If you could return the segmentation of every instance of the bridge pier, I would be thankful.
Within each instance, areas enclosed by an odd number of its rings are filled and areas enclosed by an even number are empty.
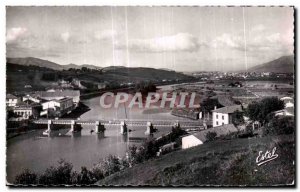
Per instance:
[[[71,124],[71,127],[70,132],[74,132],[75,122],[76,121],[72,120],[70,126]]]
[[[53,124],[52,120],[48,120],[47,127],[47,131],[50,135],[51,129],[53,126],[52,122]]]
[[[102,124],[100,123],[102,122],[96,121],[95,124],[95,131],[96,133],[100,133],[104,131],[105,129],[104,125]]]
[[[207,129],[207,124],[206,120],[203,120],[203,125],[204,129]]]
[[[180,128],[180,126],[179,122],[175,122],[177,123],[174,123],[174,128]]]
[[[153,126],[151,122],[147,122],[147,129],[145,133],[145,135],[151,135],[152,134],[154,130],[153,131]]]
[[[123,121],[121,121],[120,128],[120,134],[126,134],[127,132],[127,126],[125,122]]]

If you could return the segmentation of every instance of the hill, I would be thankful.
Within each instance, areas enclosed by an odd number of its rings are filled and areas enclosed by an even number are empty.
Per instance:
[[[27,66],[31,66],[29,65],[35,66],[47,68],[55,70],[63,70],[63,69],[67,70],[71,68],[77,69],[81,69],[82,67],[86,67],[90,69],[101,69],[101,67],[99,67],[92,65],[87,64],[81,65],[71,64],[73,63],[66,65],[61,65],[50,61],[32,57],[28,57],[24,58],[7,58],[7,63],[14,64],[22,65]]]
[[[143,163],[114,174],[96,183],[98,185],[129,186],[145,185],[150,186],[168,186],[189,185],[193,186],[198,185],[202,186],[213,185],[217,185],[238,186],[242,185],[253,186],[263,186],[292,184],[295,178],[295,167],[293,163],[295,156],[294,135],[282,135],[280,136],[271,136],[259,138],[250,138],[227,140],[219,140],[204,144],[190,149],[177,151]],[[260,151],[272,150],[275,146],[278,158],[261,166],[256,166],[256,158]]]
[[[9,59],[7,64],[6,79],[8,92],[31,91],[43,90],[47,87],[57,85],[59,79],[77,79],[85,82],[91,85],[91,87],[96,87],[100,83],[104,83],[110,87],[116,87],[127,84],[140,82],[141,81],[151,81],[157,83],[170,83],[172,82],[177,83],[181,81],[190,80],[194,78],[174,71],[169,71],[150,68],[128,68],[120,66],[118,67],[107,67],[102,69],[90,70],[80,70],[77,65],[72,64],[68,66],[78,70],[58,70],[64,67],[48,61],[36,59],[29,59],[26,63],[25,61],[27,60]],[[29,84],[32,88],[31,90],[25,89]]]
[[[63,66],[56,63],[50,61],[37,58],[31,57],[27,57],[25,58],[7,58],[7,63],[28,66],[32,65],[33,66],[43,67],[56,70],[61,70],[65,68]]]
[[[249,72],[264,72],[283,73],[294,73],[294,56],[292,55],[288,56],[284,56],[272,61],[256,66],[253,67],[247,70]]]
[[[64,70],[65,69],[71,69],[69,68],[77,69],[81,69],[83,67],[90,68],[88,69],[93,69],[98,70],[103,68],[96,66],[88,64],[79,65],[71,63],[67,65],[63,65]]]

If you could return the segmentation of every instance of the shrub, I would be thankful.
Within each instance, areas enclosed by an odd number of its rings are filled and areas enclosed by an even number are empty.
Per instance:
[[[116,172],[120,171],[120,164],[119,160],[116,156],[110,155],[106,158],[102,160],[104,161],[100,163],[102,168],[103,175],[106,176],[110,175]]]
[[[209,141],[207,142],[215,140],[217,136],[216,132],[208,132],[205,137],[206,137],[206,141]]]
[[[39,179],[39,183],[45,185],[59,185],[72,184],[72,178],[73,174],[72,173],[73,165],[70,163],[65,161],[65,160],[62,159],[58,161],[58,165],[57,167],[53,167],[53,166],[47,169],[46,170],[40,177]]]
[[[292,117],[274,117],[263,129],[263,135],[274,135],[289,134],[293,134],[295,131],[295,127],[294,118]]]
[[[80,185],[89,185],[95,183],[97,180],[94,175],[93,172],[89,170],[85,167],[81,167],[81,171],[80,173],[76,173],[76,171],[72,177],[76,179],[72,181],[72,183]]]
[[[275,97],[271,97],[269,98],[265,98],[263,99],[259,102],[254,102],[248,105],[248,107],[246,111],[247,116],[252,120],[254,121],[258,121],[263,124],[267,122],[268,119],[267,118],[270,113],[275,111],[280,110],[284,108],[284,102]]]
[[[32,185],[37,184],[37,174],[27,169],[25,169],[22,173],[16,176],[15,181],[16,184],[27,185]]]

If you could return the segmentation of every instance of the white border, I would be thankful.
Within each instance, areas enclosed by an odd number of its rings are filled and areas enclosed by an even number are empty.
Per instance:
[[[147,6],[156,5],[180,5],[182,6],[187,5],[192,6],[196,5],[209,6],[220,6],[218,5],[225,6],[233,5],[235,6],[246,5],[272,6],[270,5],[279,6],[295,6],[298,13],[300,9],[300,5],[299,0],[287,0],[283,1],[275,0],[254,0],[250,1],[234,0],[225,0],[221,1],[215,0],[204,1],[196,0],[129,0],[125,1],[119,0],[89,0],[78,2],[80,1],[64,0],[53,0],[49,1],[43,0],[32,0],[28,1],[16,0],[4,0],[4,2],[0,8],[0,27],[0,45],[1,55],[0,59],[1,63],[0,68],[0,89],[2,90],[0,94],[0,107],[1,105],[0,114],[1,121],[0,134],[0,158],[0,190],[5,191],[12,190],[6,186],[6,167],[5,163],[6,157],[5,153],[6,153],[5,125],[5,89],[6,84],[5,75],[6,75],[5,68],[5,33],[6,29],[5,24],[5,6],[22,5],[28,5],[26,6],[35,5],[39,6],[44,5],[55,5],[59,6],[66,5],[80,6],[107,5],[112,5],[116,6],[119,5],[123,6],[128,5],[134,6],[135,5]],[[87,189],[78,188],[76,189],[73,188],[68,190],[82,191]],[[183,189],[177,188],[171,190],[180,191]],[[296,83],[298,89],[299,83],[299,78]],[[298,107],[299,99],[297,96],[297,109]],[[299,138],[299,130],[297,130],[297,138]],[[297,74],[299,74],[299,65],[297,68]],[[34,189],[38,191],[42,191],[44,189]],[[299,115],[297,112],[297,120],[299,120]],[[297,154],[299,154],[299,146],[297,149]],[[192,189],[187,190],[200,190],[197,188]],[[211,189],[214,191],[219,190],[216,188]],[[162,189],[149,189],[152,190],[164,190]],[[51,189],[47,191],[53,191],[57,189]],[[110,189],[100,189],[101,190],[112,190]],[[263,190],[261,189],[250,189],[253,190]],[[134,190],[129,188],[127,191]],[[135,190],[140,190],[140,188],[136,188]],[[298,55],[298,51],[294,54]],[[298,27],[298,20],[296,20],[297,24]],[[206,189],[200,189],[201,190],[208,190]],[[299,165],[296,166],[298,169]],[[296,177],[299,178],[299,175]]]

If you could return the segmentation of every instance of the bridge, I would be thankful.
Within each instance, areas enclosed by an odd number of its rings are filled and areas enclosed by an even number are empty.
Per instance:
[[[156,128],[160,128],[176,126],[181,128],[184,129],[205,129],[205,127],[202,122],[203,121],[195,120],[185,120],[187,121],[179,120],[159,120],[139,119],[135,119],[101,120],[90,120],[70,119],[36,119],[38,120],[33,120],[33,122],[31,123],[38,124],[43,124],[48,125],[47,130],[49,134],[53,128],[53,125],[70,125],[71,127],[70,131],[73,132],[75,131],[75,126],[78,125],[93,125],[95,126],[94,130],[96,133],[100,133],[100,132],[105,130],[106,128],[105,127],[109,125],[115,125],[120,126],[120,134],[126,134],[127,132],[127,126],[138,126],[142,127],[145,126],[146,130],[145,134],[148,135],[152,134],[154,131],[154,127]]]

